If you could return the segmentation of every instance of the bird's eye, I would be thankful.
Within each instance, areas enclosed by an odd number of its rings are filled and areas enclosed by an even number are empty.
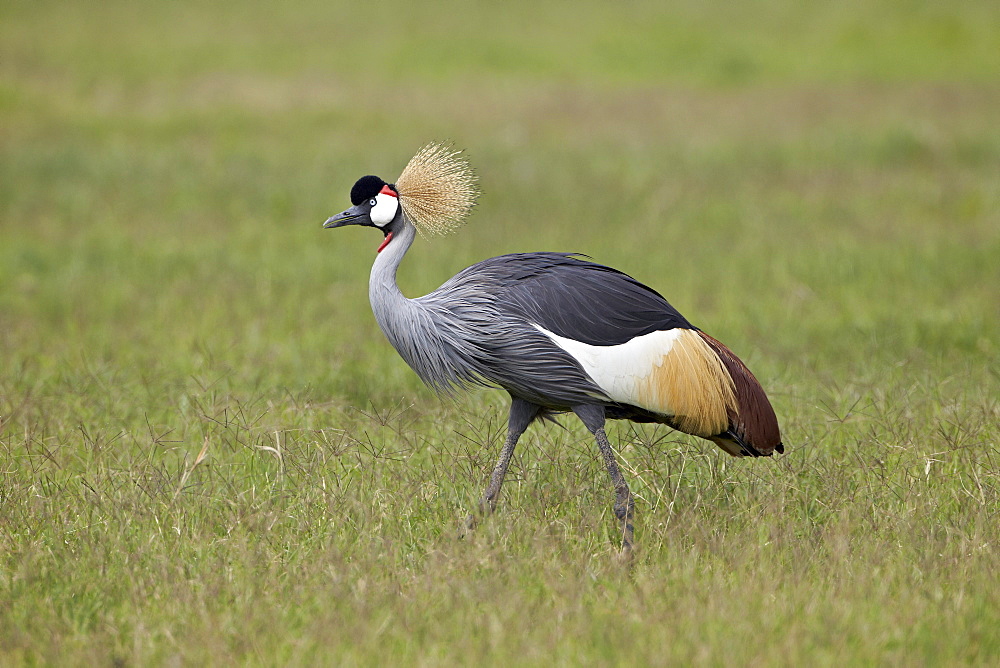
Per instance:
[[[374,207],[377,203],[376,199],[375,198],[371,198],[369,203],[370,205],[370,206]]]

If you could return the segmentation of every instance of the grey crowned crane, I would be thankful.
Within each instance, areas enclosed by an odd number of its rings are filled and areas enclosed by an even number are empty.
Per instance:
[[[604,430],[606,418],[658,423],[712,441],[732,456],[768,456],[783,449],[776,416],[760,384],[734,353],[690,323],[657,292],[620,271],[565,253],[543,252],[507,254],[470,265],[427,296],[409,300],[396,283],[396,270],[418,233],[445,233],[460,226],[476,201],[476,177],[458,151],[431,143],[413,157],[394,184],[372,175],[359,178],[350,192],[352,207],[326,220],[324,228],[358,225],[376,228],[384,234],[370,274],[369,297],[376,320],[393,347],[426,384],[439,391],[472,384],[504,388],[512,398],[506,439],[480,505],[480,513],[492,513],[518,439],[533,421],[559,413],[574,412],[595,438],[617,494],[613,508],[621,527],[624,551],[632,550],[634,502]]]

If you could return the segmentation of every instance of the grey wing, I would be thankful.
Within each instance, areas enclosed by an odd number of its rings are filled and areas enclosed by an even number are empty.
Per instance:
[[[453,383],[479,382],[503,387],[513,395],[547,407],[565,409],[577,404],[608,400],[603,390],[596,385],[575,359],[535,328],[535,324],[559,335],[594,345],[617,345],[652,331],[693,327],[660,294],[619,271],[563,253],[526,253],[500,256],[478,263],[460,272],[432,293],[415,301],[436,312],[437,334],[457,373]]]
[[[677,328],[695,329],[662,295],[620,271],[567,254],[551,253],[529,253],[502,256],[486,262],[504,267],[504,287],[498,298],[499,307],[559,335],[592,345],[620,345],[638,336],[657,331]]]

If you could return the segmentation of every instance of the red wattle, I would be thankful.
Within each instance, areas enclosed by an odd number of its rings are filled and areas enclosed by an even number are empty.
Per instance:
[[[382,189],[381,189],[379,194],[386,194],[398,198],[398,194],[387,185],[383,185]]]
[[[391,231],[386,236],[382,243],[378,246],[377,252],[379,253],[388,245],[392,238],[393,234]]]

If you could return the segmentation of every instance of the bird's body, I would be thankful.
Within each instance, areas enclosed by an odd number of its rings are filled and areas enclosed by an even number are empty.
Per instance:
[[[760,384],[730,350],[692,325],[657,292],[621,272],[571,254],[543,252],[502,255],[465,268],[429,295],[408,300],[396,284],[396,270],[417,235],[402,185],[408,173],[405,169],[398,190],[376,177],[363,177],[352,191],[353,208],[327,221],[328,228],[353,223],[379,227],[385,236],[371,271],[369,288],[372,310],[387,339],[424,382],[441,392],[475,383],[502,388],[512,396],[510,431],[483,503],[492,509],[518,437],[534,419],[557,412],[575,412],[595,435],[617,491],[616,512],[623,523],[626,549],[631,547],[632,498],[615,462],[603,428],[605,417],[660,423],[713,441],[731,455],[765,455],[783,451],[777,421]]]
[[[511,254],[488,259],[466,268],[430,294],[412,300],[403,296],[395,280],[395,269],[411,243],[413,235],[395,238],[378,257],[371,273],[370,298],[377,321],[392,345],[428,386],[444,391],[472,383],[505,388],[512,396],[538,405],[549,412],[564,412],[579,404],[600,403],[612,417],[663,423],[706,438],[734,440],[726,432],[738,430],[741,442],[733,454],[763,454],[777,447],[776,434],[756,434],[749,438],[736,420],[730,425],[725,405],[731,394],[722,360],[716,361],[712,344],[657,292],[620,272],[570,254],[543,252]],[[685,362],[695,367],[690,380],[663,378]]]

